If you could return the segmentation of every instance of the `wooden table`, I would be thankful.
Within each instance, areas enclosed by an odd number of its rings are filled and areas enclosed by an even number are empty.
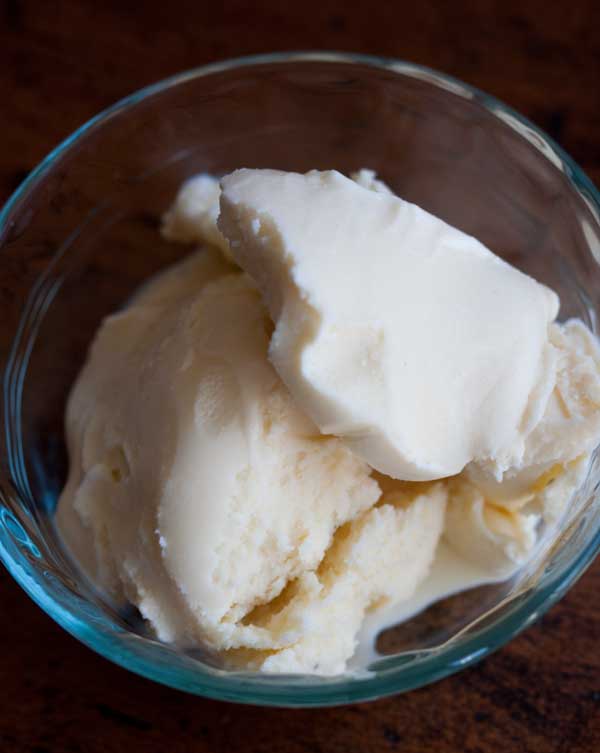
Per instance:
[[[398,56],[443,70],[500,97],[541,125],[571,153],[596,183],[600,184],[600,13],[597,0],[572,0],[566,4],[546,0],[370,2],[303,0],[288,10],[275,0],[203,2],[60,1],[6,0],[0,3],[0,204],[51,148],[90,116],[135,89],[186,68],[235,55],[286,49],[327,48]],[[213,702],[189,696],[143,680],[101,658],[64,633],[29,600],[4,570],[0,570],[1,640],[0,750],[7,753],[216,752],[238,753],[353,753],[393,751],[421,753],[600,752],[600,565],[598,561],[566,598],[533,628],[478,666],[432,686],[400,697],[352,707],[308,711],[270,710]]]

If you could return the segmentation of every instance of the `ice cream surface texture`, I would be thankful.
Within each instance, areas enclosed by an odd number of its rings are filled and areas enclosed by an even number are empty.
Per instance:
[[[148,283],[125,309],[104,320],[69,399],[66,418],[70,471],[56,517],[65,541],[90,578],[117,600],[135,604],[161,640],[214,649],[228,666],[272,672],[305,672],[330,675],[345,671],[365,617],[397,604],[418,603],[422,584],[432,599],[442,593],[430,579],[443,571],[442,555],[461,573],[469,562],[479,580],[505,578],[531,555],[542,522],[555,523],[585,473],[586,459],[600,437],[600,358],[595,340],[582,323],[555,324],[558,301],[553,292],[507,265],[473,239],[393,195],[370,171],[360,171],[350,180],[335,172],[299,174],[238,170],[220,184],[209,175],[188,181],[163,221],[166,238],[204,247]]]

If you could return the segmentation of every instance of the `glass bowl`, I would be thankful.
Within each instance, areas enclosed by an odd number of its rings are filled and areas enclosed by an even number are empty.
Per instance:
[[[240,166],[298,170],[337,168],[345,174],[364,166],[374,169],[396,192],[473,235],[521,269],[553,287],[562,298],[561,318],[580,316],[595,330],[600,298],[600,196],[576,164],[535,126],[491,97],[439,73],[400,61],[344,54],[302,53],[259,56],[209,65],[146,88],[92,119],[52,152],[15,193],[0,214],[0,293],[2,301],[1,347],[3,386],[0,493],[0,555],[9,571],[33,599],[64,628],[102,655],[140,674],[182,690],[215,698],[269,705],[314,706],[365,700],[412,689],[464,668],[500,646],[532,622],[564,594],[591,561],[600,546],[599,464],[595,458],[586,483],[573,501],[562,534],[530,566],[509,583],[486,587],[445,601],[379,638],[381,658],[362,671],[338,677],[274,676],[223,671],[200,653],[184,653],[152,639],[134,612],[118,610],[86,583],[61,547],[52,523],[53,510],[67,472],[62,420],[67,394],[101,318],[121,306],[141,282],[190,250],[161,240],[157,223],[183,180],[200,171],[222,174]]]

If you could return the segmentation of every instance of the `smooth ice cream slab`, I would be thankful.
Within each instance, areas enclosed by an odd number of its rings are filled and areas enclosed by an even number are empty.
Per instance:
[[[554,358],[547,331],[559,308],[556,294],[501,260],[479,242],[393,194],[363,186],[334,171],[299,174],[268,170],[239,170],[223,178],[218,226],[229,241],[231,254],[258,286],[275,326],[269,349],[270,359],[297,402],[323,433],[336,435],[376,470],[400,479],[426,480],[456,475],[470,462],[511,455],[544,408]]]

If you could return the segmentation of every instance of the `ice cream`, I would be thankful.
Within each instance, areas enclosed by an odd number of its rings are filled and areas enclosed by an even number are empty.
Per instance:
[[[295,405],[266,357],[270,326],[266,312],[248,279],[208,250],[170,270],[141,292],[126,310],[108,318],[101,327],[68,405],[67,422],[71,467],[70,478],[59,507],[58,522],[69,540],[86,538],[88,575],[116,598],[134,602],[162,640],[191,645],[200,641],[220,651],[231,651],[228,661],[280,671],[341,672],[354,647],[354,638],[367,607],[412,592],[429,568],[442,530],[446,496],[442,485],[411,494],[399,488],[383,497],[369,467],[334,437],[323,437]],[[375,548],[386,553],[387,566],[381,569],[368,554]],[[406,578],[389,581],[389,567],[406,570]],[[345,630],[333,629],[341,612],[349,619]],[[323,654],[321,642],[329,635],[335,646]]]
[[[217,226],[219,212],[220,188],[219,181],[213,175],[201,174],[185,182],[181,187],[172,206],[163,216],[162,233],[166,239],[184,243],[193,243],[213,246],[221,251],[226,257],[230,258],[228,241],[224,238]],[[363,176],[363,180],[369,180],[369,176]],[[371,180],[376,180],[373,175]]]
[[[446,591],[508,576],[529,558],[539,540],[540,524],[556,525],[573,490],[582,482],[589,454],[600,437],[600,358],[595,339],[582,323],[552,324],[558,305],[554,293],[504,263],[475,241],[396,197],[366,169],[349,180],[336,173],[283,174],[270,171],[239,171],[223,181],[224,193],[212,176],[199,176],[184,185],[164,220],[163,233],[171,240],[203,245],[186,261],[167,270],[142,289],[125,309],[104,320],[71,394],[65,419],[71,471],[58,506],[57,523],[66,543],[90,578],[116,601],[135,604],[159,638],[186,647],[202,644],[216,652],[227,667],[274,672],[342,673],[355,652],[361,624],[404,604],[406,616]]]
[[[563,324],[554,323],[549,327],[548,336],[552,352],[552,368],[547,371],[547,396],[543,413],[512,457],[503,459],[503,471],[499,474],[498,463],[493,461],[483,462],[469,466],[468,473],[472,481],[480,486],[490,500],[500,503],[504,500],[520,497],[539,486],[539,479],[557,477],[568,464],[588,455],[598,443],[600,435],[600,353],[597,340],[580,320],[570,320]]]
[[[219,225],[237,262],[256,282],[276,327],[270,345],[270,359],[300,406],[322,432],[338,436],[374,468],[393,477],[420,481],[458,474],[469,462],[497,457],[514,451],[547,399],[545,388],[552,355],[547,328],[559,309],[556,294],[493,255],[481,243],[400,198],[364,187],[334,171],[313,171],[305,175],[269,170],[239,170],[224,178]]]

